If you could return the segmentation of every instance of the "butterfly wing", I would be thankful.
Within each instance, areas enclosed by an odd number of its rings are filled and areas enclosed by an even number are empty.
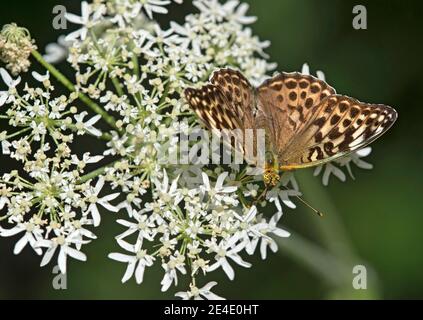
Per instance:
[[[278,150],[278,158],[282,169],[286,170],[313,166],[325,163],[346,155],[363,147],[371,143],[387,131],[397,119],[397,114],[395,110],[389,106],[378,104],[367,104],[346,96],[338,95],[332,95],[322,100],[309,115],[308,119],[300,131],[290,141],[283,150]]]
[[[208,84],[199,89],[189,88],[185,89],[184,94],[190,106],[208,129],[213,130],[233,129],[242,128],[242,123],[239,118],[235,114],[235,110],[227,100],[222,91],[216,85]]]
[[[335,90],[325,82],[308,75],[303,75],[299,73],[283,73],[266,81],[258,89],[258,95],[259,103],[267,114],[271,115],[268,126],[274,128],[273,151],[277,156],[282,169],[294,169],[318,165],[335,159],[366,146],[389,129],[397,117],[396,111],[389,106],[362,103],[355,99],[335,94]]]
[[[210,79],[210,83],[199,89],[189,88],[185,90],[184,94],[191,107],[205,124],[210,129],[245,129],[254,127],[253,109],[254,105],[254,89],[246,78],[238,71],[228,68],[216,70]]]
[[[216,70],[210,79],[210,84],[198,89],[189,88],[185,90],[185,96],[191,107],[206,126],[213,131],[229,129],[228,130],[240,129],[231,132],[237,143],[226,141],[224,136],[224,142],[229,143],[238,151],[247,156],[244,149],[245,133],[245,129],[255,129],[256,126],[253,108],[255,108],[254,99],[254,89],[246,78],[238,71],[228,68]],[[247,158],[253,162],[252,157]],[[253,136],[254,141],[257,138]]]
[[[228,108],[231,109],[240,124],[240,128],[245,129],[255,129],[254,112],[255,107],[254,98],[254,88],[250,83],[239,71],[228,68],[216,70],[210,79],[210,83],[219,88],[223,93],[228,103]]]
[[[299,132],[303,129],[307,122],[314,112],[317,105],[326,97],[335,94],[335,90],[325,82],[309,75],[304,75],[297,72],[291,73],[281,73],[267,80],[257,88],[259,109],[264,111],[257,116],[257,122],[261,123],[265,122],[271,133],[270,137],[272,148],[274,153],[278,154],[280,150],[285,150],[287,146]]]

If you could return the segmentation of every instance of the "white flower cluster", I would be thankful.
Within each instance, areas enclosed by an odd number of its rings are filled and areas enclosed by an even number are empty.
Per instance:
[[[17,169],[3,174],[0,179],[0,209],[6,211],[5,215],[0,216],[0,220],[6,221],[9,227],[0,227],[0,237],[7,237],[22,234],[14,249],[14,254],[18,254],[29,244],[38,255],[45,253],[40,265],[44,266],[50,261],[59,246],[58,264],[62,273],[66,273],[66,259],[67,255],[79,260],[86,260],[85,255],[80,251],[82,245],[88,243],[97,237],[87,227],[100,225],[100,214],[97,206],[101,205],[111,211],[119,210],[108,202],[119,196],[118,192],[101,197],[99,195],[104,184],[104,178],[99,178],[94,188],[90,184],[91,180],[84,182],[82,178],[86,164],[98,162],[103,156],[90,156],[87,152],[80,160],[76,155],[72,155],[67,143],[61,142],[54,151],[50,149],[49,143],[44,143],[42,147],[32,154],[31,145],[24,137],[11,145],[17,150],[10,153],[10,157],[23,160],[24,164],[21,174]],[[30,152],[32,158],[27,158]]]
[[[243,260],[240,255],[243,250],[250,255],[254,254],[257,244],[261,241],[260,250],[264,260],[269,246],[274,253],[277,249],[276,243],[270,236],[288,237],[289,233],[277,227],[277,223],[282,215],[281,211],[277,212],[269,221],[257,213],[257,209],[254,205],[249,208],[239,206],[237,194],[238,187],[234,185],[234,177],[228,177],[228,173],[202,172],[201,176],[202,180],[196,187],[180,187],[179,176],[170,182],[167,174],[164,170],[161,178],[155,177],[154,184],[153,201],[146,203],[142,209],[128,212],[132,221],[118,220],[118,223],[129,229],[116,237],[118,244],[129,254],[114,253],[110,254],[110,258],[123,262],[128,263],[127,270],[122,281],[127,281],[134,273],[137,283],[142,283],[145,266],[152,266],[157,259],[161,264],[165,272],[162,282],[162,291],[166,291],[172,284],[177,284],[178,273],[185,274],[189,268],[189,274],[192,278],[191,289],[196,285],[196,277],[199,273],[204,275],[221,267],[230,279],[234,279],[234,270],[229,262],[248,268],[251,264]],[[130,244],[125,239],[133,235],[134,244]],[[214,184],[209,177],[216,177]]]
[[[73,130],[79,134],[91,133],[98,136],[98,130],[92,126],[101,116],[96,116],[83,123],[85,113],[77,114],[77,109],[69,105],[76,99],[73,93],[70,97],[62,96],[54,98],[50,95],[54,89],[49,80],[49,74],[43,75],[33,72],[35,80],[42,83],[41,87],[33,88],[25,83],[22,96],[16,88],[22,80],[18,77],[15,81],[4,68],[0,68],[0,75],[9,90],[0,92],[0,106],[9,105],[1,119],[8,119],[10,129],[0,132],[2,153],[21,163],[20,170],[3,173],[0,177],[0,208],[5,214],[0,215],[0,221],[7,221],[7,227],[0,227],[0,237],[7,237],[22,233],[22,237],[16,244],[14,253],[18,255],[28,244],[39,254],[45,253],[40,265],[46,265],[51,259],[57,247],[61,248],[58,257],[60,270],[64,273],[66,269],[66,255],[85,261],[85,255],[80,252],[81,246],[96,238],[94,234],[86,228],[99,225],[100,217],[97,205],[101,205],[113,211],[118,210],[107,202],[117,197],[118,193],[99,198],[98,196],[104,184],[104,179],[100,178],[94,189],[90,184],[91,179],[83,179],[87,165],[96,163],[103,159],[103,156],[92,156],[87,152],[80,156],[72,153],[71,146],[74,139]]]
[[[65,273],[67,256],[83,261],[87,258],[81,251],[81,246],[96,238],[92,231],[101,221],[99,207],[126,215],[116,221],[127,229],[115,238],[117,243],[126,253],[110,253],[109,258],[128,264],[122,283],[133,277],[142,284],[145,268],[158,264],[164,269],[161,291],[167,291],[183,274],[192,279],[188,291],[175,294],[184,299],[220,299],[209,290],[217,284],[213,281],[198,287],[200,277],[209,277],[209,273],[221,268],[231,280],[235,277],[234,266],[251,267],[244,257],[259,251],[264,260],[269,250],[276,252],[278,248],[272,237],[288,237],[289,233],[278,226],[284,206],[296,208],[290,197],[301,195],[292,172],[284,174],[277,186],[270,190],[264,188],[262,178],[246,175],[246,169],[238,165],[226,166],[170,165],[163,162],[163,155],[178,150],[178,134],[197,125],[197,120],[184,101],[182,93],[187,86],[197,86],[205,82],[216,68],[230,66],[238,68],[254,83],[260,82],[275,65],[268,62],[264,50],[269,44],[258,39],[246,25],[255,22],[255,17],[246,16],[248,5],[232,0],[222,4],[217,0],[196,0],[192,2],[198,12],[187,15],[182,23],[172,21],[166,30],[154,20],[155,14],[167,14],[171,0],[94,0],[92,4],[82,1],[81,16],[68,13],[67,19],[80,27],[56,44],[48,45],[44,60],[36,51],[32,54],[51,72],[44,75],[31,73],[40,85],[34,89],[26,82],[21,89],[21,78],[13,79],[5,69],[0,69],[0,74],[8,89],[0,92],[0,121],[7,122],[7,129],[0,133],[2,153],[21,164],[20,169],[0,174],[0,237],[22,234],[13,251],[18,254],[28,243],[38,255],[43,255],[41,265],[47,264],[56,252],[60,270]],[[102,143],[104,153],[99,156],[76,152],[75,143],[80,135],[92,136]],[[75,85],[49,64],[65,56],[75,71]],[[50,74],[72,92],[68,95],[57,96]],[[366,167],[358,154],[340,164],[350,169],[350,162]],[[268,204],[275,213],[269,218],[258,212]],[[343,179],[339,172],[326,165],[324,180],[332,173]]]

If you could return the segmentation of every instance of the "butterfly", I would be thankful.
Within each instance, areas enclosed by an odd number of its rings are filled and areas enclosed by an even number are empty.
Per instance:
[[[279,179],[278,172],[321,165],[349,154],[371,143],[387,131],[397,119],[397,112],[391,107],[381,104],[368,104],[347,96],[337,94],[334,88],[323,81],[312,76],[296,72],[288,73],[283,72],[265,81],[257,87],[253,87],[240,71],[224,68],[214,72],[208,83],[199,89],[187,88],[184,92],[185,97],[190,106],[209,130],[240,129],[244,132],[248,129],[264,129],[266,133],[266,153],[271,155],[266,158],[268,170],[264,178],[265,183],[275,185]],[[237,148],[242,150],[242,145]]]

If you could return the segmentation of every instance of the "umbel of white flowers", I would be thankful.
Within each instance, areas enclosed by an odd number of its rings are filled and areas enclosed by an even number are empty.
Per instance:
[[[9,126],[0,133],[2,156],[8,156],[15,164],[15,170],[0,173],[0,237],[18,237],[13,253],[18,254],[27,246],[41,257],[42,267],[55,258],[61,271],[65,274],[68,256],[84,262],[87,258],[81,248],[98,237],[92,231],[101,224],[101,210],[119,213],[117,221],[124,229],[115,239],[123,252],[110,253],[109,257],[126,265],[122,283],[134,277],[137,283],[142,283],[146,268],[159,264],[164,271],[160,290],[165,291],[178,283],[178,277],[185,276],[191,280],[187,292],[177,292],[176,296],[186,299],[216,299],[221,298],[210,291],[217,283],[209,280],[214,270],[222,270],[231,281],[235,276],[235,267],[251,268],[247,258],[258,250],[263,259],[267,258],[269,249],[274,252],[279,249],[273,237],[288,237],[289,233],[279,226],[284,207],[296,208],[290,197],[300,194],[293,173],[286,173],[276,187],[264,194],[262,181],[246,174],[240,165],[204,167],[200,165],[164,165],[159,156],[178,148],[177,134],[198,123],[182,97],[184,87],[203,85],[215,68],[230,66],[240,69],[253,83],[260,83],[276,65],[268,62],[264,51],[270,42],[259,40],[248,26],[257,19],[246,15],[248,5],[235,0],[222,4],[216,0],[193,0],[196,12],[187,15],[182,23],[170,22],[170,27],[164,29],[155,20],[155,14],[167,14],[171,1],[155,0],[97,0],[92,3],[82,2],[80,16],[68,13],[66,18],[80,28],[60,39],[59,43],[47,45],[45,59],[38,52],[27,30],[13,24],[5,26],[0,36],[0,57],[8,70],[0,68],[0,75],[6,87],[0,91],[0,120]],[[323,181],[326,185],[331,174],[345,181],[341,166],[351,172],[351,162],[363,168],[371,168],[360,157],[368,155],[370,148],[343,160],[316,169],[315,173],[323,172]],[[46,73],[31,72],[36,85],[22,82],[17,74],[28,69],[30,54],[46,69]],[[74,79],[69,80],[50,64],[64,57],[74,70]],[[82,139],[95,139],[103,149],[102,155],[91,155],[88,143],[81,143]],[[68,88],[69,94],[58,95],[55,84]],[[268,217],[260,212],[264,205],[275,212]],[[78,153],[74,147],[76,143],[88,149]],[[194,151],[200,142],[193,141],[191,146]],[[310,72],[305,64],[303,73]]]

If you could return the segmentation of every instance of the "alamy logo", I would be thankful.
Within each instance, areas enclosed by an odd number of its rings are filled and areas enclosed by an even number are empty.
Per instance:
[[[367,10],[365,6],[363,5],[356,5],[355,7],[354,5],[352,12],[355,16],[353,19],[352,24],[353,28],[357,30],[363,29],[367,29]]]
[[[58,290],[66,290],[67,288],[67,274],[62,274],[58,265],[57,265],[53,267],[52,273],[56,275],[53,277],[52,284],[53,289]]]
[[[186,123],[182,122],[177,125],[180,129],[169,135],[168,129],[164,131],[160,130],[157,136],[156,143],[169,143],[168,148],[159,148],[158,160],[162,164],[170,164],[174,165],[181,164],[204,165],[213,164],[222,164],[229,165],[246,163],[248,166],[247,173],[253,175],[262,174],[266,164],[265,153],[265,129],[246,129],[245,131],[240,129],[228,130],[227,129],[210,131],[199,127],[191,128]]]
[[[353,277],[352,285],[354,289],[359,290],[363,290],[367,289],[367,270],[365,266],[361,265],[356,265],[355,267],[354,265],[352,272],[354,276]]]
[[[62,30],[67,29],[67,21],[65,16],[66,14],[66,7],[63,5],[57,5],[53,7],[52,12],[55,15],[52,21],[52,25],[54,29],[58,30]]]

